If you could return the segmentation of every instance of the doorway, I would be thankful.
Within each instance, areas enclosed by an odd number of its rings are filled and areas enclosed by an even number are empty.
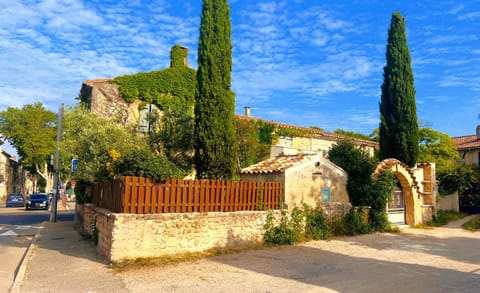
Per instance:
[[[389,222],[395,224],[405,224],[405,203],[404,198],[403,191],[399,182],[397,180],[397,187],[393,192],[391,197],[387,203],[387,214]]]

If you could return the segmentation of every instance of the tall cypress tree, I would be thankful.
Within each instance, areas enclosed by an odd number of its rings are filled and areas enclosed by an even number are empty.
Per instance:
[[[382,90],[380,108],[380,159],[395,158],[403,162],[412,167],[415,165],[419,152],[419,136],[418,123],[416,113],[416,107],[414,81],[413,73],[411,67],[411,59],[406,39],[404,19],[400,12],[394,12],[392,16],[390,27],[388,33],[388,42],[386,52],[386,65],[384,68],[384,81],[381,88]]]
[[[198,178],[221,179],[232,179],[236,173],[236,149],[234,127],[234,115],[235,101],[231,86],[232,55],[230,15],[229,6],[226,0],[203,0],[198,51],[197,90],[195,100],[195,164]]]

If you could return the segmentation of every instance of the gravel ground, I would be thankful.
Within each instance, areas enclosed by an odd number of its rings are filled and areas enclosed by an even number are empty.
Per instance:
[[[407,228],[403,228],[401,233],[370,234],[353,237],[337,237],[327,241],[313,241],[300,245],[251,251],[203,259],[164,267],[144,268],[118,274],[129,292],[410,292],[480,292],[480,232],[472,233],[459,228],[469,217],[444,227],[428,230]]]

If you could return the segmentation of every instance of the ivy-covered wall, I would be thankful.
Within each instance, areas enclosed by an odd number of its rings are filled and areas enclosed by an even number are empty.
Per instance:
[[[111,81],[118,85],[121,96],[127,103],[132,103],[133,101],[140,100],[146,103],[152,103],[158,106],[162,109],[169,107],[175,107],[179,105],[187,106],[187,108],[193,107],[194,101],[194,95],[196,87],[196,74],[195,70],[187,66],[186,61],[188,53],[187,49],[179,45],[174,45],[171,50],[171,61],[170,68],[148,72],[142,72],[134,74],[116,77]]]

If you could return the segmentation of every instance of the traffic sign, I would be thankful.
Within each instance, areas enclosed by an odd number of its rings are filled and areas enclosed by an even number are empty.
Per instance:
[[[77,170],[78,159],[72,159],[71,164],[71,172],[76,172]]]

